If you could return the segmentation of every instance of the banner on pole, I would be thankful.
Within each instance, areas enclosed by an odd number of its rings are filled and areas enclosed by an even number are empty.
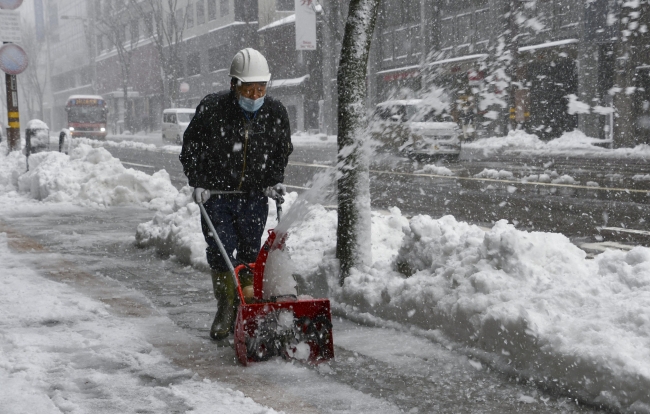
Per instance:
[[[5,42],[19,43],[21,40],[20,19],[20,15],[18,11],[8,10],[0,10],[0,41]]]
[[[315,0],[295,0],[295,12],[296,46],[296,50],[316,50],[317,46],[316,29],[316,19]]]

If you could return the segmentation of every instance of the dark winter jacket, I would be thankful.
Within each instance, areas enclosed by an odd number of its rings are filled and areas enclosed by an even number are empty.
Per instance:
[[[195,115],[184,134],[182,151],[179,157],[190,186],[212,190],[257,192],[283,181],[285,168],[292,149],[290,127],[286,108],[277,100],[267,96],[262,107],[254,115],[243,111],[237,101],[236,94],[230,90],[206,96],[197,107]]]

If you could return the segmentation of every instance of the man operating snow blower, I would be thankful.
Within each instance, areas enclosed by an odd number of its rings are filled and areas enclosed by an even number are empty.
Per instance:
[[[232,264],[252,263],[257,257],[268,213],[268,197],[276,198],[285,194],[284,173],[292,149],[289,119],[286,108],[278,100],[266,95],[267,85],[271,77],[266,58],[256,50],[247,47],[236,54],[230,68],[230,90],[208,95],[198,105],[195,115],[184,134],[182,151],[179,157],[190,186],[194,187],[193,198],[196,203],[203,204]],[[227,338],[232,331],[236,313],[236,287],[226,260],[221,254],[204,218],[202,217],[202,230],[208,246],[206,250],[207,260],[211,268],[214,293],[217,303],[217,311],[210,330],[211,338],[220,341]],[[240,283],[244,286],[252,284],[252,274],[249,279],[240,275]]]

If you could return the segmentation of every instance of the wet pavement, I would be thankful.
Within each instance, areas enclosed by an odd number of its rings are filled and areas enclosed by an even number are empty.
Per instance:
[[[172,257],[159,256],[151,250],[137,248],[133,240],[137,224],[150,220],[154,212],[138,208],[110,208],[101,210],[79,210],[55,215],[18,212],[3,214],[0,230],[10,234],[13,248],[41,255],[33,264],[47,270],[48,277],[73,285],[83,293],[93,295],[109,305],[119,316],[137,319],[153,345],[161,349],[177,366],[191,371],[180,376],[185,378],[194,374],[221,382],[244,393],[259,402],[287,412],[347,413],[352,412],[422,412],[512,413],[521,412],[574,413],[597,412],[596,408],[585,407],[574,400],[532,383],[496,372],[473,358],[470,351],[456,352],[429,338],[410,331],[408,327],[376,327],[354,322],[341,315],[334,316],[335,361],[316,367],[276,360],[246,368],[239,366],[231,347],[218,347],[207,337],[215,306],[208,273],[181,264]],[[155,377],[143,380],[159,386]]]

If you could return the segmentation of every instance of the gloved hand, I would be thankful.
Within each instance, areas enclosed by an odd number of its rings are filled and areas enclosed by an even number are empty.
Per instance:
[[[286,186],[281,183],[276,184],[276,185],[268,187],[264,190],[264,195],[270,198],[276,199],[277,198],[286,195]]]
[[[210,190],[208,190],[198,187],[197,186],[194,190],[193,195],[193,200],[198,204],[202,204],[206,202],[210,197]]]

